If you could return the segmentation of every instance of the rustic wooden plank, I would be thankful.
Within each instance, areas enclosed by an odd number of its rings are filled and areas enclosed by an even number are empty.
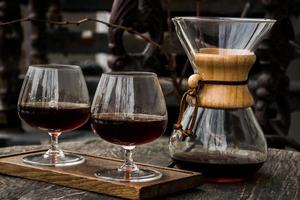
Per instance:
[[[254,179],[243,183],[227,184],[216,184],[208,183],[194,189],[165,197],[164,199],[185,199],[194,200],[221,199],[300,199],[300,189],[299,185],[300,177],[300,153],[292,151],[269,149],[269,156],[267,161]],[[33,181],[12,177],[0,175],[0,199],[28,199],[37,200],[43,197],[50,199],[74,199],[78,200],[85,199],[117,199],[115,198],[84,191],[57,186],[52,184]],[[99,156],[107,156],[115,158],[122,158],[122,153],[119,147],[96,138],[85,140],[62,144],[63,148]],[[168,145],[167,147],[168,138],[163,137],[153,143],[144,145],[137,148],[134,157],[137,161],[166,166],[171,160],[168,154]],[[0,149],[0,154],[18,152],[42,147],[38,146],[29,146],[19,147],[13,147]]]
[[[22,162],[22,158],[27,155],[31,155],[45,151],[45,149],[31,152],[27,153],[20,153],[1,156],[0,161],[0,173],[20,177],[47,182],[69,187],[121,197],[131,199],[139,199],[150,198],[168,194],[175,192],[193,188],[200,185],[202,181],[201,174],[182,170],[174,169],[141,163],[137,163],[138,166],[145,169],[150,168],[161,172],[164,176],[160,179],[155,181],[143,183],[130,183],[113,181],[97,178],[93,175],[98,169],[117,168],[123,164],[122,160],[103,157],[98,157],[85,154],[75,153],[85,157],[86,161],[80,165],[69,167],[46,167],[29,165]]]

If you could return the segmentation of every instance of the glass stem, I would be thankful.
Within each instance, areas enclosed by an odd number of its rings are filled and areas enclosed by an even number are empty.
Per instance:
[[[124,150],[125,150],[124,155],[124,163],[119,169],[119,170],[124,171],[130,172],[137,171],[139,170],[137,166],[134,162],[132,157],[133,151],[135,148],[135,146],[123,146]]]
[[[49,157],[54,157],[52,156],[56,157],[61,156],[59,157],[64,157],[63,151],[59,148],[58,141],[58,137],[60,136],[61,132],[49,132],[49,134],[51,138],[50,148],[49,149],[44,156]]]

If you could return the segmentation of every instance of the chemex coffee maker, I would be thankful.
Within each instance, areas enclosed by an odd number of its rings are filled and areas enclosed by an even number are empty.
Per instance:
[[[261,40],[269,31],[276,20],[263,19],[221,18],[189,17],[177,17],[172,19],[175,25],[176,32],[195,72],[188,80],[189,90],[183,95],[180,106],[180,113],[169,143],[170,154],[176,165],[180,168],[202,172],[210,181],[225,182],[240,181],[252,176],[263,164],[267,158],[267,145],[262,131],[255,117],[251,107],[254,102],[247,85],[248,74],[256,59],[254,49]]]

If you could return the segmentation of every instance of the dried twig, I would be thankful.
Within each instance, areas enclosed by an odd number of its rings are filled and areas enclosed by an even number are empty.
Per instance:
[[[246,3],[240,17],[243,18],[245,18],[246,17],[251,5],[250,6],[250,2],[246,2]]]
[[[244,8],[243,9],[240,17],[243,18],[245,18],[248,14],[251,8],[255,2],[253,1],[255,0],[248,0],[245,4]]]
[[[135,30],[131,27],[127,27],[120,25],[110,23],[100,20],[87,17],[74,21],[68,20],[58,21],[43,19],[39,19],[27,17],[25,18],[19,19],[6,22],[0,22],[0,26],[10,25],[23,22],[27,22],[44,23],[52,25],[64,26],[67,25],[74,25],[78,26],[83,23],[88,22],[97,22],[105,25],[112,28],[121,29],[127,32],[138,36],[146,42],[160,49],[161,51],[165,56],[168,61],[168,69],[170,70],[171,74],[172,82],[174,86],[174,91],[173,91],[178,98],[179,99],[181,98],[179,86],[177,80],[176,67],[176,63],[174,55],[172,56],[169,55],[168,52],[164,51],[160,45],[152,40],[152,39]],[[171,32],[171,31],[170,10],[168,13],[168,17],[169,21],[168,26],[169,31]]]
[[[117,29],[121,29],[129,33],[137,35],[147,42],[156,47],[161,48],[161,46],[157,43],[152,40],[146,36],[130,27],[127,27],[120,25],[109,23],[101,20],[90,18],[87,17],[76,21],[65,20],[61,21],[56,21],[44,19],[39,19],[27,17],[25,18],[19,19],[6,22],[0,22],[0,26],[10,25],[12,24],[24,22],[30,22],[45,23],[53,25],[57,25],[61,26],[68,25],[76,25],[78,26],[83,23],[88,22],[96,22],[101,23],[109,27],[115,28]]]
[[[300,45],[295,42],[296,41],[291,40],[290,39],[289,44],[294,47],[295,51],[299,54],[300,54]]]

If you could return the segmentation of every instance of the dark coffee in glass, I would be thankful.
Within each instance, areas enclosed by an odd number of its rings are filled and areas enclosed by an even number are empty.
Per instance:
[[[165,131],[167,123],[167,112],[164,97],[156,74],[147,72],[112,72],[103,74],[100,80],[93,102],[91,110],[91,124],[93,131],[103,139],[109,142],[122,146],[125,151],[125,161],[123,165],[117,169],[108,169],[98,170],[95,174],[96,177],[117,181],[138,182],[153,181],[162,177],[162,173],[158,171],[150,169],[141,169],[133,162],[132,155],[132,151],[135,146],[151,142],[160,137]]]

